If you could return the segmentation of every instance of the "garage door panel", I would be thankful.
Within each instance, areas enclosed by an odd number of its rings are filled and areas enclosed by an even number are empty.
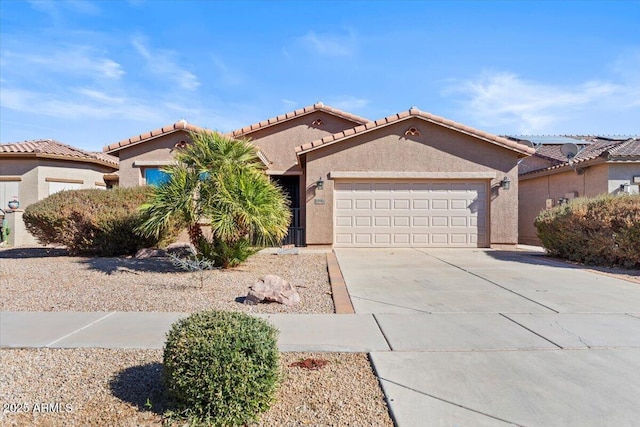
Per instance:
[[[413,209],[416,210],[428,210],[429,204],[429,200],[425,199],[414,199],[413,202]]]
[[[338,199],[336,201],[336,209],[343,210],[348,210],[352,209],[352,200]]]
[[[410,217],[408,216],[397,216],[393,217],[393,226],[396,227],[408,227],[410,224]]]
[[[449,240],[448,238],[448,234],[442,233],[433,233],[431,234],[432,238],[432,242],[435,244],[440,244],[444,245],[448,244]]]
[[[431,219],[431,226],[434,227],[447,227],[448,225],[448,217],[438,216],[432,216]]]
[[[425,245],[429,244],[429,235],[425,233],[413,233],[413,243],[416,245]]]
[[[376,216],[374,220],[374,223],[376,227],[389,227],[391,224],[391,217],[387,216]]]
[[[356,233],[355,236],[355,243],[358,244],[370,244],[372,240],[372,235],[368,233]]]
[[[387,247],[423,247],[436,246],[469,247],[484,246],[486,241],[486,184],[479,182],[439,182],[429,181],[411,182],[407,180],[399,180],[395,182],[336,182],[334,194],[335,223],[334,228],[336,246]]]
[[[370,227],[371,225],[371,217],[367,216],[359,216],[355,217],[355,226],[358,227]]]
[[[395,244],[400,245],[406,245],[410,243],[410,237],[409,233],[404,234],[396,233],[393,236],[393,240]]]
[[[449,201],[445,199],[434,199],[436,200],[431,200],[431,210],[448,210],[449,208]]]
[[[468,225],[468,218],[466,217],[451,217],[450,220],[450,226],[453,227],[467,227]]]
[[[429,222],[429,217],[424,216],[414,216],[413,219],[413,226],[416,227],[427,227]]]
[[[408,199],[397,199],[393,201],[393,208],[396,210],[408,210],[410,207],[410,200]]]
[[[465,200],[459,200],[454,199],[450,200],[450,209],[453,210],[462,210],[466,211],[469,205],[469,203]]]
[[[374,208],[378,210],[387,210],[391,209],[391,200],[387,199],[384,199],[380,200],[374,200]]]
[[[371,208],[371,200],[369,199],[356,199],[354,208],[357,210],[365,210],[369,211]]]

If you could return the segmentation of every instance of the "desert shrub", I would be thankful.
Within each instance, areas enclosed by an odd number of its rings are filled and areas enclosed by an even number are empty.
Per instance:
[[[277,330],[264,320],[242,313],[218,311],[207,311],[194,314],[173,324],[167,336],[164,352],[164,377],[166,389],[176,408],[171,415],[188,419],[191,424],[201,424],[219,426],[243,425],[257,420],[258,414],[267,410],[274,398],[279,379],[279,353],[277,347]]]
[[[538,236],[550,255],[573,261],[596,265],[632,267],[640,267],[640,195],[604,195],[593,198],[578,198],[568,203],[540,213],[534,222]]]
[[[110,190],[91,189],[63,191],[54,194],[27,207],[23,216],[27,230],[43,244],[54,244],[66,246],[71,254],[85,254],[103,256],[113,256],[133,254],[140,248],[155,246],[169,240],[174,236],[177,229],[167,227],[159,236],[144,236],[135,230],[143,220],[139,208],[147,199],[150,190],[144,186],[134,188],[118,188]]]

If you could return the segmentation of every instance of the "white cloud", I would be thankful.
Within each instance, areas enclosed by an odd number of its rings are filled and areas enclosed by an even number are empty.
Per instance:
[[[351,56],[355,51],[357,43],[355,34],[353,31],[349,30],[347,34],[343,35],[324,33],[317,33],[313,31],[310,31],[305,35],[299,38],[298,41],[307,47],[319,54],[326,56]]]
[[[63,95],[45,92],[15,88],[2,87],[2,100],[1,107],[20,112],[64,119],[116,119],[139,120],[157,120],[156,105],[148,105],[143,102],[133,98],[125,98],[113,97],[99,91],[88,89],[76,89]],[[72,97],[71,92],[78,95]]]
[[[175,82],[184,89],[194,90],[201,85],[196,75],[180,67],[174,60],[175,52],[168,50],[160,50],[152,51],[146,46],[146,42],[143,37],[138,36],[133,38],[131,42],[136,50],[145,60],[148,68],[152,73],[163,76]]]
[[[32,50],[29,54],[27,50],[18,52],[10,51],[2,51],[2,57],[3,73],[21,75],[35,73],[41,76],[46,76],[54,73],[63,74],[67,76],[82,76],[97,79],[101,78],[110,79],[118,79],[126,73],[119,63],[96,52],[93,48],[85,46],[64,46],[64,48],[52,48],[44,52]]]
[[[638,106],[637,87],[629,86],[619,83],[593,80],[569,86],[552,85],[523,79],[511,72],[485,72],[480,76],[474,79],[463,81],[455,81],[444,91],[445,95],[458,95],[462,98],[460,102],[464,111],[470,115],[480,125],[494,129],[511,129],[519,133],[528,134],[556,132],[579,119],[580,115],[591,116],[593,111],[600,109],[602,113]]]
[[[69,11],[84,15],[97,15],[101,13],[99,6],[93,2],[82,0],[30,0],[28,1],[32,8],[41,12],[48,14],[54,22],[61,23],[62,18],[65,11]]]

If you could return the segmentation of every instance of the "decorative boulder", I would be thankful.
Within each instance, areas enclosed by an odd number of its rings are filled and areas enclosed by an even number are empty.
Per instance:
[[[196,253],[196,250],[193,244],[185,242],[176,242],[171,244],[166,247],[166,252],[169,254],[174,255],[178,257],[185,257],[197,254]]]
[[[292,306],[300,301],[300,296],[293,286],[283,279],[275,275],[267,275],[262,279],[257,281],[251,288],[245,299],[244,304],[254,305],[264,301],[269,302],[277,302],[288,306]]]
[[[137,259],[146,259],[158,257],[162,257],[166,256],[166,252],[165,251],[161,249],[148,248],[145,248],[138,250],[134,257]]]

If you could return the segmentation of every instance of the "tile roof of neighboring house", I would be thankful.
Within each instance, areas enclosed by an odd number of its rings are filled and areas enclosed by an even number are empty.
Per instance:
[[[203,128],[189,123],[185,120],[180,120],[173,124],[166,126],[117,142],[104,147],[103,151],[107,153],[116,152],[123,148],[165,135],[182,130],[198,132],[204,130]]]
[[[338,117],[357,123],[364,124],[370,122],[368,119],[345,112],[325,105],[321,102],[318,102],[313,105],[309,106],[281,115],[232,131],[228,135],[235,137],[245,136],[259,130],[308,114],[318,111],[323,111]]]
[[[527,145],[479,130],[467,126],[420,110],[414,107],[409,110],[378,120],[361,125],[354,128],[326,136],[321,139],[296,147],[297,154],[300,155],[316,149],[320,147],[332,144],[343,140],[399,121],[408,119],[413,117],[417,117],[427,121],[483,140],[515,151],[524,155],[529,155],[534,154],[535,150]]]
[[[625,140],[606,137],[592,136],[574,137],[575,143],[581,148],[570,163],[567,158],[561,151],[562,144],[549,144],[541,145],[537,150],[534,156],[542,158],[551,162],[548,167],[532,170],[523,169],[522,175],[526,174],[556,169],[566,166],[575,166],[578,164],[599,158],[615,160],[633,159],[638,158],[640,161],[640,137],[631,137]]]
[[[0,144],[0,156],[5,155],[15,157],[23,155],[41,157],[60,158],[83,162],[98,163],[118,169],[118,158],[105,153],[97,152],[91,152],[80,149],[49,139],[39,140],[27,141],[19,143]]]

